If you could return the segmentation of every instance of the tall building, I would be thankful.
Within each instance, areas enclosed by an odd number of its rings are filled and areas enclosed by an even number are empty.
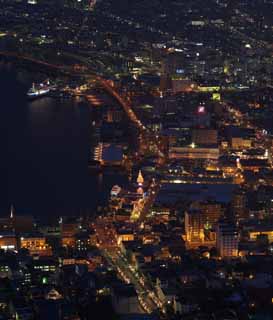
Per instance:
[[[212,201],[208,201],[198,202],[200,201],[192,203],[192,204],[187,212],[185,212],[185,221],[186,243],[188,247],[197,247],[203,245],[210,246],[214,246],[216,238],[215,233],[215,228],[216,224],[222,215],[223,211],[221,204]]]
[[[195,209],[189,209],[185,214],[185,224],[186,242],[190,245],[201,245],[204,241],[204,234],[203,230],[205,221],[204,222],[204,217],[202,214],[201,210]]]
[[[236,220],[239,220],[247,218],[246,201],[246,195],[244,191],[242,190],[237,190],[233,195],[231,203],[231,207],[233,215]]]
[[[214,227],[223,214],[224,212],[223,208],[221,204],[215,201],[211,201],[207,200],[209,201],[197,201],[193,203],[192,202],[191,208],[195,209],[199,209],[202,213],[204,218],[203,218],[205,223],[207,223],[213,227]]]
[[[228,258],[237,257],[238,255],[238,250],[239,236],[238,231],[234,224],[225,222],[219,222],[216,229],[216,245],[218,253],[219,254],[221,258]]]
[[[210,247],[215,245],[215,233],[205,214],[199,209],[189,209],[185,214],[185,220],[186,244],[188,248],[193,248],[204,245]]]

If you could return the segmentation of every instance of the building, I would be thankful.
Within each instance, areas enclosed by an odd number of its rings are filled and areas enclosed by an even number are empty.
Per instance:
[[[218,135],[217,130],[211,129],[203,129],[199,128],[197,129],[193,129],[192,132],[192,142],[196,145],[217,145],[218,141]]]
[[[189,146],[181,147],[170,147],[169,150],[169,158],[172,159],[187,159],[200,160],[198,159],[205,160],[218,160],[219,156],[219,150],[217,146],[216,145],[210,146],[198,146],[193,143]]]
[[[34,272],[36,271],[46,273],[52,273],[56,272],[56,271],[58,267],[58,262],[53,259],[43,258],[45,259],[38,259],[33,261],[32,264],[32,268]]]
[[[0,261],[0,279],[3,278],[10,278],[12,277],[12,273],[11,269],[9,265],[10,264],[4,261]]]
[[[113,108],[109,108],[107,112],[107,122],[113,123],[114,122],[121,122],[123,118],[123,112],[122,110],[118,110]]]
[[[238,187],[233,184],[207,184],[199,183],[201,184],[183,183],[162,183],[161,189],[160,189],[156,198],[155,205],[162,205],[166,206],[170,208],[175,207],[178,201],[188,201],[192,202],[197,200],[202,201],[212,199],[223,204],[223,205],[228,204],[231,200],[233,194]]]
[[[118,244],[119,244],[123,243],[121,242],[134,241],[134,237],[135,238],[133,230],[125,229],[121,229],[117,232]]]
[[[255,132],[253,129],[237,127],[235,126],[231,126],[226,128],[226,134],[231,148],[235,150],[239,150],[248,149],[252,147],[252,142],[255,138]]]
[[[123,161],[123,149],[121,145],[112,144],[106,143],[99,143],[97,147],[95,149],[95,154],[94,159],[98,161],[103,165],[108,166],[118,166],[122,165]]]
[[[235,219],[238,220],[244,219],[247,217],[246,202],[246,196],[245,192],[241,190],[237,190],[233,195],[231,203],[231,208]]]
[[[218,253],[221,258],[231,258],[236,257],[238,256],[238,252],[239,236],[237,228],[231,223],[223,222],[219,222],[216,229],[216,245]]]
[[[204,235],[203,231],[204,223],[204,218],[202,214],[201,210],[193,209],[189,210],[185,213],[185,227],[186,239],[187,243],[193,244],[194,243],[197,245],[201,245],[204,241]]]
[[[273,227],[272,223],[259,223],[252,221],[254,222],[248,225],[246,223],[243,227],[243,230],[247,232],[248,234],[249,240],[255,242],[259,237],[263,236],[267,238],[269,243],[272,243],[273,241]]]
[[[185,236],[186,244],[187,248],[194,248],[200,246],[208,246],[210,247],[215,245],[215,233],[213,230],[211,225],[208,221],[206,216],[202,210],[192,208],[185,213],[185,228],[186,238]]]
[[[187,245],[190,247],[193,247],[202,245],[211,246],[215,245],[215,234],[214,229],[216,224],[222,215],[223,211],[221,204],[214,201],[197,201],[192,203],[189,210],[185,214],[185,228]]]
[[[76,249],[77,251],[82,252],[87,251],[91,246],[91,240],[90,233],[86,231],[87,232],[82,231],[84,232],[77,233],[75,236],[76,243],[75,241]]]
[[[243,170],[247,170],[255,172],[257,172],[261,169],[270,168],[270,165],[267,159],[240,159],[240,165]]]
[[[79,230],[79,225],[77,221],[72,220],[70,221],[66,221],[61,223],[61,240],[62,246],[67,247],[75,247],[76,241],[75,236],[76,234]]]
[[[230,141],[231,145],[231,148],[236,150],[247,149],[252,147],[252,141],[250,139],[241,137],[232,137]]]
[[[47,256],[51,256],[52,254],[52,250],[50,246],[46,243],[46,239],[42,234],[38,233],[32,233],[28,234],[24,234],[24,235],[20,237],[20,248],[23,248],[29,250],[29,253],[32,255]]]
[[[205,218],[205,221],[211,225],[211,226],[215,226],[216,222],[218,222],[218,221],[224,212],[222,205],[219,202],[207,200],[208,201],[196,201],[191,204],[191,208],[201,210]]]
[[[16,250],[17,248],[17,242],[16,237],[14,232],[7,232],[3,231],[5,232],[0,232],[0,248],[4,250]]]

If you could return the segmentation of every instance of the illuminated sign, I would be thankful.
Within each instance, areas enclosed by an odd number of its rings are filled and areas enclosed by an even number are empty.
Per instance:
[[[205,107],[203,106],[199,106],[198,109],[198,114],[204,114],[205,112]]]
[[[213,93],[212,98],[212,100],[217,101],[221,101],[221,94],[219,93]]]

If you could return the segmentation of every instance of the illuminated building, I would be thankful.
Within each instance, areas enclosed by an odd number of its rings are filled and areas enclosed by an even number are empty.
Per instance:
[[[181,92],[187,92],[195,90],[195,89],[197,86],[191,81],[182,77],[172,77],[171,82],[172,87],[171,88],[173,94],[175,94]]]
[[[218,86],[199,86],[198,89],[201,92],[211,92],[211,93],[220,91],[221,88]]]
[[[77,251],[86,251],[90,248],[91,244],[91,238],[89,232],[81,232],[77,234],[76,233],[75,240],[75,247]]]
[[[267,225],[263,224],[262,225],[256,224],[249,227],[245,227],[244,230],[248,231],[249,240],[252,241],[257,241],[257,237],[258,238],[261,236],[266,236],[268,240],[269,244],[273,242],[273,227],[271,224]]]
[[[62,239],[62,246],[67,247],[75,247],[76,241],[75,242],[75,237],[73,236],[63,236]]]
[[[99,143],[97,147],[95,149],[94,155],[94,159],[98,161],[104,166],[119,166],[123,164],[123,149],[121,145],[118,145],[106,143]]]
[[[3,261],[4,262],[0,262],[0,278],[11,278],[12,274],[11,270],[8,264],[9,263],[7,263]]]
[[[238,256],[238,252],[239,236],[237,228],[231,223],[223,222],[219,222],[216,229],[216,246],[219,254],[221,258],[229,258],[236,257]]]
[[[186,240],[187,246],[192,247],[200,246],[202,245],[211,246],[215,245],[215,232],[213,231],[216,223],[222,215],[223,211],[221,204],[216,202],[206,201],[192,203],[190,208],[185,214],[185,224]]]
[[[235,192],[232,198],[231,205],[232,210],[235,218],[237,219],[235,220],[240,220],[245,218],[247,217],[246,202],[246,196],[244,192],[240,190],[236,192]]]
[[[251,129],[247,128],[243,128],[234,126],[231,126],[226,129],[226,133],[229,141],[230,147],[235,150],[241,150],[248,149],[252,147],[252,142],[255,138],[255,131]]]
[[[204,245],[209,247],[215,245],[215,232],[213,232],[211,224],[208,221],[208,219],[204,213],[199,209],[189,209],[185,214],[185,221],[186,243],[187,247],[192,248]]]
[[[270,168],[270,164],[269,164],[268,160],[264,159],[240,159],[240,164],[242,168],[242,169],[257,172],[261,169],[264,168]]]
[[[202,213],[205,217],[205,221],[209,223],[210,225],[214,226],[216,222],[217,222],[224,212],[224,211],[221,204],[217,202],[213,201],[197,201],[193,203],[192,202],[191,208],[198,209],[202,211]]]
[[[67,247],[75,247],[76,241],[75,236],[79,229],[79,226],[77,222],[71,221],[73,222],[62,222],[61,227],[61,236],[62,246]]]
[[[193,143],[189,146],[181,147],[170,147],[169,150],[169,158],[172,159],[205,159],[210,160],[208,159],[214,160],[218,160],[219,156],[219,150],[217,146],[216,145],[212,146],[198,146]]]
[[[252,141],[249,139],[238,137],[232,137],[231,140],[231,148],[237,150],[251,148],[252,146]]]
[[[215,245],[215,232],[213,231],[216,223],[222,215],[223,211],[222,207],[220,203],[208,201],[204,201],[200,202],[193,202],[189,210],[185,212],[185,222],[186,242],[189,247],[194,247],[202,245],[211,246]]]
[[[123,117],[123,113],[122,110],[118,110],[111,108],[107,111],[107,122],[113,123],[114,122],[119,122],[121,121]]]
[[[209,129],[193,129],[192,134],[192,142],[196,144],[197,145],[217,145],[218,141],[218,137],[217,130]]]
[[[12,232],[0,232],[0,248],[4,250],[16,250],[17,248],[17,241],[14,233]]]
[[[185,184],[226,184],[233,183],[233,179],[230,177],[226,177],[223,173],[222,171],[215,171],[211,172],[207,171],[205,171],[195,175],[180,174],[174,175],[176,174],[168,175],[164,176],[161,181],[162,181],[162,183]]]
[[[151,210],[151,214],[153,215],[153,219],[155,222],[162,223],[168,223],[170,218],[170,209],[166,207],[160,206],[153,206]]]
[[[201,245],[204,241],[204,234],[203,232],[204,220],[202,216],[202,212],[200,210],[192,209],[193,210],[188,210],[185,214],[185,223],[186,241],[189,243],[196,243],[197,245]]]
[[[103,145],[104,144],[100,143],[95,147],[94,152],[94,159],[100,162],[102,161],[102,155]]]
[[[133,241],[135,237],[134,238],[134,233],[130,230],[119,230],[117,236],[118,240],[118,244],[120,244],[124,241],[125,242],[129,241]]]
[[[52,250],[50,246],[46,243],[46,241],[45,237],[41,234],[37,233],[32,233],[34,234],[26,234],[20,238],[20,248],[23,248],[28,249],[31,255],[50,256],[52,255]]]
[[[57,271],[58,266],[57,262],[53,259],[51,258],[43,257],[33,261],[32,266],[34,272],[41,273],[53,273]]]

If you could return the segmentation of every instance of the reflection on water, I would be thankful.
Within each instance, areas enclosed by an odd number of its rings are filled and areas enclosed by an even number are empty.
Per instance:
[[[73,100],[59,100],[46,97],[28,103],[26,119],[26,131],[25,144],[18,153],[18,158],[16,163],[17,173],[12,181],[16,186],[9,197],[19,211],[36,215],[42,217],[46,215],[75,214],[93,212],[98,205],[105,205],[112,186],[117,183],[122,185],[126,183],[126,177],[119,174],[89,174],[88,169],[88,159],[90,155],[91,140],[90,135],[90,127],[92,118],[91,107],[85,102]],[[22,162],[22,154],[27,160]],[[18,129],[16,136],[21,134]],[[18,149],[19,145],[14,147]]]

